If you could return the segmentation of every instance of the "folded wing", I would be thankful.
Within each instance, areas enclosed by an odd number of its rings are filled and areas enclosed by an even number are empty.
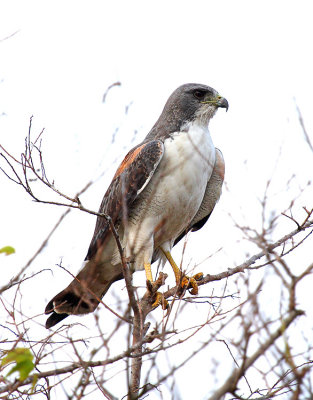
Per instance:
[[[116,248],[116,244],[110,230],[110,224],[105,217],[98,216],[94,233],[87,253],[85,266],[68,286],[51,300],[46,306],[45,313],[51,314],[46,323],[46,327],[50,328],[71,314],[84,314],[94,311],[102,297],[107,291],[112,283],[122,277],[120,267],[110,264],[110,258]],[[137,197],[145,188],[151,179],[163,156],[164,146],[161,140],[153,140],[137,146],[128,153],[117,170],[100,206],[99,213],[110,217],[116,229],[128,216],[128,211]],[[104,256],[107,261],[103,261],[103,253],[108,253]]]

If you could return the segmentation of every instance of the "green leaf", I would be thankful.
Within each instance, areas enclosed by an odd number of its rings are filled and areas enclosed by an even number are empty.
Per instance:
[[[5,255],[9,255],[15,253],[15,249],[13,247],[9,246],[6,246],[0,249],[0,253],[5,253]]]
[[[34,368],[33,359],[33,355],[29,349],[21,348],[16,348],[13,350],[8,352],[6,356],[1,360],[1,365],[4,366],[12,362],[16,363],[7,374],[8,376],[15,372],[19,372],[19,379],[22,381],[26,379]]]

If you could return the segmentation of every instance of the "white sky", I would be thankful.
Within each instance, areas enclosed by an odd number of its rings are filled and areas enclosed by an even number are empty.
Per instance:
[[[228,212],[244,223],[260,226],[258,197],[262,196],[267,180],[273,176],[272,207],[281,212],[312,176],[312,154],[305,142],[298,122],[294,98],[301,109],[309,134],[313,126],[312,101],[313,85],[312,36],[312,1],[306,1],[128,1],[11,1],[0,0],[0,143],[17,156],[22,152],[30,118],[33,114],[33,135],[45,128],[43,147],[48,175],[61,190],[72,196],[92,178],[108,171],[82,199],[85,205],[96,210],[119,160],[131,146],[134,130],[138,130],[136,142],[142,139],[157,119],[168,96],[180,84],[191,82],[205,83],[213,87],[229,100],[230,108],[227,114],[220,110],[211,125],[211,134],[214,142],[223,152],[226,163],[226,179],[230,192],[226,191],[208,227],[195,235],[192,257],[199,262],[224,244],[225,252],[213,267],[221,270],[237,261],[243,261],[246,249],[233,250],[237,235]],[[6,280],[34,253],[62,210],[33,203],[19,188],[0,175],[1,199],[0,216],[1,220],[0,245],[13,245],[18,254],[4,260]],[[87,250],[94,225],[94,218],[73,212],[33,268],[52,268],[62,256],[66,265],[76,272]],[[39,295],[32,312],[40,313],[48,299],[65,285],[54,277]],[[312,189],[304,193],[295,212],[301,214],[301,206],[311,207]],[[102,98],[107,86],[119,80],[123,86],[113,88],[103,105]],[[110,146],[112,134],[116,127],[120,127],[114,145]],[[286,183],[293,173],[298,175],[286,191]],[[282,226],[288,230],[295,228],[289,223]],[[225,229],[231,233],[225,244]],[[130,104],[129,113],[124,115],[125,107]],[[281,148],[282,153],[276,166]]]

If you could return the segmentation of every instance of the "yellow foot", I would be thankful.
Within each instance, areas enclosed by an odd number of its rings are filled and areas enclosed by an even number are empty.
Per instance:
[[[164,295],[160,292],[156,292],[155,295],[155,300],[152,305],[153,308],[157,308],[160,304],[161,305],[163,310],[166,310],[169,306],[168,302],[164,297]]]
[[[164,280],[167,276],[166,274],[160,273],[160,275],[157,281],[153,282],[149,280],[146,282],[149,295],[154,300],[152,304],[152,308],[156,308],[160,305],[161,305],[163,310],[166,310],[169,306],[168,302],[164,297],[162,293],[157,291],[158,289],[164,281]]]
[[[190,294],[195,295],[197,295],[199,291],[197,281],[199,281],[203,279],[203,273],[197,273],[197,274],[191,277],[186,276],[182,276],[180,285],[183,290],[189,289],[193,289],[190,292]]]
[[[183,290],[183,292],[187,289],[193,289],[189,292],[193,295],[197,295],[199,290],[198,285],[196,281],[202,280],[203,278],[203,273],[198,273],[194,276],[190,277],[183,275],[181,271],[173,259],[169,251],[164,250],[161,246],[160,249],[163,253],[169,262],[172,267],[175,276],[176,284],[179,288],[178,292],[179,291]]]

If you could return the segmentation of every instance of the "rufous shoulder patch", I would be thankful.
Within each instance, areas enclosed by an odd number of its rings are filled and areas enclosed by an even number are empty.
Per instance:
[[[144,144],[140,146],[131,151],[127,154],[122,162],[118,168],[115,174],[113,179],[117,178],[122,172],[130,166],[137,156],[146,145],[147,144]]]

